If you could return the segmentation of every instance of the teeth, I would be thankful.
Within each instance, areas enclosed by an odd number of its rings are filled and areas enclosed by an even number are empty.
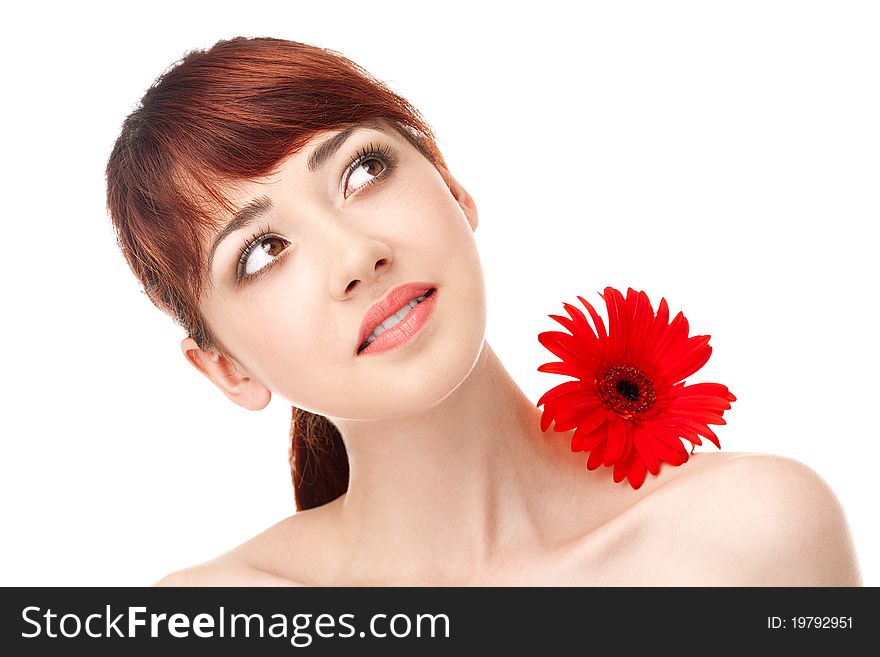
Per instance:
[[[409,302],[400,310],[390,316],[378,325],[371,335],[367,339],[365,344],[369,344],[373,341],[386,330],[392,328],[406,317],[415,306],[426,298],[426,294],[416,298]]]

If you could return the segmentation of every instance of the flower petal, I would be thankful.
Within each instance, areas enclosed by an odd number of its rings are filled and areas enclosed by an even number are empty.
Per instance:
[[[644,463],[641,459],[637,458],[633,460],[632,466],[628,474],[629,481],[633,489],[639,489],[644,482],[646,469]]]
[[[677,427],[675,430],[677,434],[689,441],[692,445],[692,447],[698,445],[702,445],[702,441],[698,434],[691,429],[683,427]]]
[[[694,336],[681,345],[672,347],[667,352],[659,361],[660,367],[664,369],[668,379],[672,381],[680,381],[693,374],[705,365],[712,353],[712,348],[707,344],[711,336]]]
[[[577,451],[592,451],[601,443],[605,442],[607,438],[607,424],[603,423],[591,432],[588,434],[583,434],[581,440],[581,449]]]
[[[629,335],[632,337],[626,346],[625,356],[641,363],[647,359],[646,350],[649,345],[647,339],[654,317],[654,313],[647,295],[643,291],[636,294],[633,290],[632,302],[628,294],[627,300],[630,307],[631,322]]]
[[[677,453],[680,462],[674,464],[677,465],[688,460],[688,452],[687,450],[677,435],[677,429],[669,429],[653,422],[643,422],[640,426],[655,439],[655,449],[660,450],[659,442]],[[666,462],[673,463],[671,459],[664,459]]]
[[[596,337],[591,326],[580,309],[573,305],[565,302],[563,302],[563,306],[572,318],[574,324],[572,332],[573,335],[578,335],[582,337],[587,337],[591,336]]]
[[[608,337],[603,320],[601,318],[591,304],[578,295],[578,299],[584,304],[592,319],[596,328],[596,332],[600,340],[604,340]]]
[[[718,397],[731,402],[736,401],[736,398],[725,385],[716,383],[698,383],[682,387],[681,394],[687,393],[688,395],[697,396]]]
[[[536,369],[541,372],[551,373],[574,377],[581,378],[583,371],[582,367],[575,363],[569,362],[555,362],[543,364]]]
[[[646,339],[647,346],[651,349],[652,353],[656,351],[660,337],[664,334],[668,327],[669,312],[667,303],[664,297],[661,299],[657,313],[652,323]]]
[[[537,407],[544,405],[548,401],[567,394],[578,393],[581,389],[581,381],[566,381],[552,388],[543,394],[536,404]]]
[[[644,462],[648,470],[655,475],[659,472],[660,461],[653,447],[654,441],[650,435],[638,424],[634,424],[632,428],[633,438],[636,450]]]
[[[625,435],[624,433],[625,441],[624,446],[619,460],[629,458],[631,454],[635,451],[634,442],[632,433],[633,429],[633,423],[629,420],[623,419],[623,423],[625,428]]]
[[[667,362],[666,357],[667,353],[670,349],[674,350],[687,339],[689,327],[686,319],[680,311],[670,324],[660,335],[655,346],[655,350],[654,357],[661,365]]]
[[[686,417],[673,418],[668,424],[665,418],[663,424],[681,431],[686,429],[699,434],[709,439],[720,448],[720,442],[717,436],[705,423]],[[701,444],[698,439],[695,444]]]
[[[560,403],[557,402],[549,403],[545,406],[547,412],[551,414],[555,422],[555,431],[560,432],[569,431],[581,425],[584,420],[599,409],[605,410],[600,400],[592,396],[584,395],[582,399],[576,402]]]
[[[586,434],[592,432],[606,421],[608,416],[607,410],[602,406],[600,406],[584,416],[578,426],[578,428]]]
[[[631,452],[629,457],[617,461],[614,466],[612,476],[614,482],[617,483],[621,482],[628,474],[632,466],[633,458],[637,458],[637,455],[633,452]]]
[[[651,446],[660,461],[668,463],[674,466],[680,465],[687,459],[687,451],[683,447],[684,454],[672,447],[664,441],[652,438]]]
[[[626,303],[620,292],[613,288],[606,286],[603,298],[606,304],[608,317],[610,348],[607,353],[608,357],[621,362],[625,357],[624,352],[627,341],[629,319],[627,313]]]
[[[619,414],[613,411],[608,411],[608,446],[603,463],[607,466],[611,465],[619,459],[622,455],[626,440],[626,424]]]
[[[587,470],[595,470],[601,465],[604,459],[606,444],[607,446],[607,441],[603,441],[593,450],[591,451],[587,461]]]
[[[594,338],[592,342],[580,338],[576,338],[569,334],[555,331],[547,331],[539,334],[538,339],[541,344],[564,362],[580,366],[582,372],[578,374],[578,378],[588,378],[594,376],[599,363],[599,352]]]

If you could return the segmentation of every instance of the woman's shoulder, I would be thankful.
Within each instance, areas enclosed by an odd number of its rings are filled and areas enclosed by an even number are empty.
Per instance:
[[[173,572],[154,583],[154,587],[210,587],[229,586],[233,587],[242,586],[301,586],[297,582],[268,573],[252,566],[240,560],[224,556],[205,563],[196,565]]]
[[[742,453],[716,453],[687,476],[676,478],[666,493],[677,497],[677,504],[658,503],[653,506],[673,511],[676,517],[664,514],[664,522],[677,533],[676,540],[686,539],[691,556],[713,573],[735,585],[812,586],[860,586],[861,582],[855,550],[843,507],[831,487],[814,469],[792,458],[772,454],[746,452]]]
[[[284,561],[300,568],[310,560],[309,547],[314,547],[314,541],[307,540],[310,536],[314,538],[314,530],[306,526],[314,520],[312,511],[301,511],[283,520],[231,550],[209,561],[172,572],[153,584],[158,587],[171,586],[305,586],[293,573],[283,573],[278,570],[276,563],[280,555],[289,555]]]

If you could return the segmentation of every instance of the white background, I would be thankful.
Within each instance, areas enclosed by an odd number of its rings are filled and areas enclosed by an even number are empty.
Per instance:
[[[278,398],[260,414],[237,408],[183,359],[179,350],[182,331],[149,303],[118,251],[104,205],[104,165],[122,122],[157,75],[186,52],[236,35],[285,37],[333,49],[358,62],[415,104],[437,131],[448,165],[477,201],[481,219],[476,237],[485,270],[489,305],[488,340],[532,401],[565,378],[536,371],[555,358],[536,341],[538,332],[562,328],[550,318],[579,295],[598,305],[603,286],[644,289],[656,306],[661,296],[689,318],[692,334],[711,334],[712,358],[689,382],[726,383],[738,398],[718,432],[723,450],[777,453],[809,464],[833,487],[847,512],[867,585],[880,584],[880,536],[875,501],[880,438],[876,419],[878,386],[876,225],[880,216],[880,40],[880,13],[875,2],[753,2],[475,3],[347,2],[164,2],[105,5],[38,3],[3,11],[3,126],[2,439],[0,585],[140,585],[228,550],[294,511],[286,449],[290,409]]]

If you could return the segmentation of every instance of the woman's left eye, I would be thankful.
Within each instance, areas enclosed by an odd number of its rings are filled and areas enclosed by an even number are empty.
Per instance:
[[[357,153],[347,169],[344,179],[344,195],[347,199],[350,194],[383,180],[392,172],[397,162],[397,157],[395,153],[390,147],[383,145],[376,147],[372,143]]]
[[[378,158],[370,158],[358,165],[350,175],[347,181],[347,192],[350,185],[356,190],[372,183],[385,169],[385,165]],[[360,184],[356,184],[360,179],[366,180]]]

